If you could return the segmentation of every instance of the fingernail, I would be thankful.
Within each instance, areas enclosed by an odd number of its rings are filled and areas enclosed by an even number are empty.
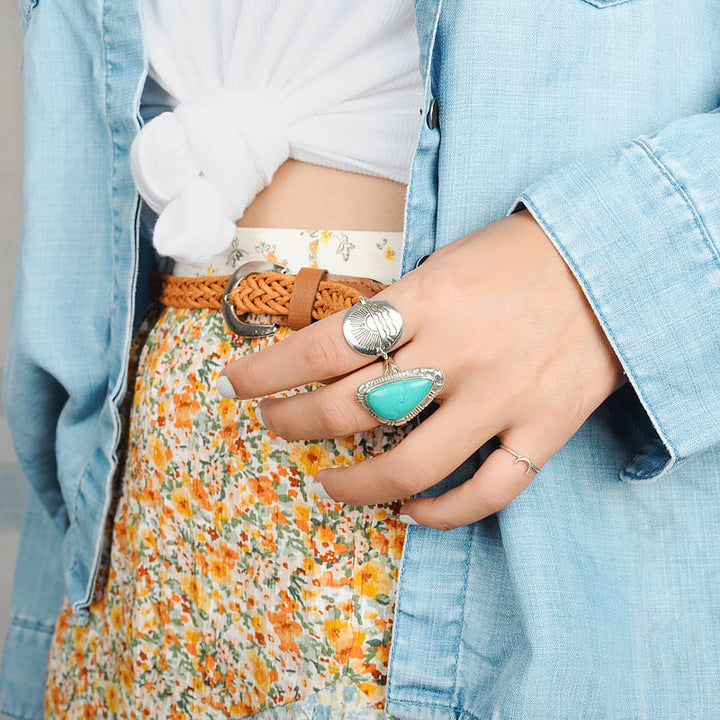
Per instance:
[[[314,482],[314,491],[317,497],[326,500],[330,501],[334,501],[332,497],[328,493],[322,484],[318,482]]]
[[[216,381],[216,388],[218,392],[223,398],[230,399],[234,399],[237,397],[233,387],[229,379],[225,375],[220,375]]]
[[[264,426],[264,422],[263,419],[260,405],[258,404],[255,409],[255,411],[256,417],[259,423]]]
[[[408,514],[400,514],[396,516],[398,520],[409,526],[414,525],[420,525],[417,521]]]

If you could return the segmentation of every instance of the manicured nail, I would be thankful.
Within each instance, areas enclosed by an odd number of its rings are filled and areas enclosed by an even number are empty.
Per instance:
[[[234,399],[237,397],[233,387],[229,379],[225,375],[220,375],[216,382],[216,388],[219,394],[224,398],[230,399]]]
[[[417,521],[408,514],[397,514],[397,519],[408,526],[413,525],[420,525]]]
[[[317,497],[326,500],[335,502],[331,496],[330,496],[322,484],[318,482],[314,482],[314,491]]]
[[[255,409],[255,411],[256,417],[259,423],[264,426],[264,422],[263,419],[260,405],[258,404]]]

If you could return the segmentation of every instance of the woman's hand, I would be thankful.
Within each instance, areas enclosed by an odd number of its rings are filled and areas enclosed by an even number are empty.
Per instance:
[[[541,466],[563,446],[601,402],[623,382],[623,371],[581,290],[567,266],[529,213],[522,211],[478,230],[434,253],[425,263],[377,296],[392,303],[402,314],[405,331],[393,355],[398,368],[436,367],[445,373],[445,385],[436,400],[441,406],[390,452],[350,467],[324,470],[315,477],[335,500],[353,504],[381,503],[415,494],[439,482],[488,440],[497,435],[502,443]],[[335,381],[313,392],[261,402],[262,419],[270,430],[289,440],[343,437],[378,425],[361,407],[354,396],[359,385],[383,374],[383,362],[360,355],[349,347],[342,334],[342,312],[304,329],[261,352],[233,362],[224,370],[239,398],[257,397],[314,381]],[[447,529],[471,523],[501,509],[525,488],[535,473],[501,449],[494,451],[470,480],[437,498],[412,499],[401,510],[423,525]]]

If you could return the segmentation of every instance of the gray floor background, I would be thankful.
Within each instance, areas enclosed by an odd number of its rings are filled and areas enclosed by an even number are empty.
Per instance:
[[[0,363],[4,363],[7,351],[8,324],[14,271],[21,221],[22,199],[22,103],[21,42],[16,2],[2,2],[0,6]],[[10,612],[10,593],[21,520],[27,496],[27,491],[13,451],[3,407],[0,400],[0,654],[4,643]]]

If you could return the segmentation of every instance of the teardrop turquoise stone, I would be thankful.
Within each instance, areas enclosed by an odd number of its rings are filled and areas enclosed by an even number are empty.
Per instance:
[[[421,403],[431,389],[432,383],[431,379],[417,378],[395,380],[374,388],[367,393],[366,400],[368,404],[377,415],[387,420],[396,421],[403,417]]]

